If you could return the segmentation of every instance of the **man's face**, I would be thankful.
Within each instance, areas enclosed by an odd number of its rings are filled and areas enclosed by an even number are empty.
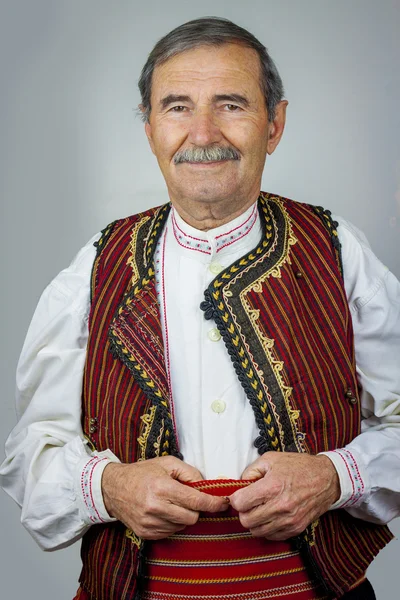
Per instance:
[[[242,206],[256,200],[259,192],[266,154],[273,152],[283,132],[286,102],[278,104],[277,118],[274,123],[269,123],[266,106],[260,83],[260,67],[258,55],[254,50],[237,44],[228,44],[218,47],[203,46],[177,55],[156,68],[153,72],[150,121],[145,127],[149,141],[165,179],[172,202],[182,206],[189,206],[192,202],[214,203],[231,201]],[[176,162],[185,150],[222,148],[222,155],[211,154],[211,161],[197,163],[193,153],[183,154],[184,162]],[[225,158],[225,149],[230,149],[229,158]],[[205,158],[200,154],[196,160]]]

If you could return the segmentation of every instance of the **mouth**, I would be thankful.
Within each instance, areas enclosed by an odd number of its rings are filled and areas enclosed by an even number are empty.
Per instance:
[[[216,165],[222,165],[231,161],[225,160],[209,160],[205,162],[199,163],[201,162],[192,162],[189,160],[186,162],[180,164],[185,165],[189,165],[192,167],[213,167]]]
[[[232,160],[224,159],[223,160],[211,161],[200,162],[196,161],[186,161],[178,164],[184,165],[188,165],[192,167],[201,168],[205,168],[209,167],[220,166],[229,162],[233,162]]]

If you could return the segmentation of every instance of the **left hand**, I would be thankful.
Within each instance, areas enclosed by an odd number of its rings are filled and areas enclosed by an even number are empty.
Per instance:
[[[258,480],[247,487],[237,491],[229,497],[232,508],[238,511],[241,524],[257,537],[265,537],[270,540],[286,540],[301,533],[312,522],[329,509],[332,504],[340,498],[340,484],[336,470],[329,458],[324,455],[316,456],[304,453],[267,452],[260,457],[243,472],[242,479]]]

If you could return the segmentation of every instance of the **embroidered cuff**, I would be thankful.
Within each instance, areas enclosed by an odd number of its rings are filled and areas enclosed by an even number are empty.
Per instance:
[[[101,481],[104,468],[111,462],[120,462],[116,456],[109,450],[107,450],[92,455],[81,467],[77,493],[81,506],[85,521],[91,524],[95,524],[115,521],[116,519],[110,517],[105,507],[101,489]]]
[[[349,450],[344,448],[320,453],[327,456],[332,462],[335,467],[339,477],[341,492],[341,496],[330,508],[330,510],[341,508],[350,508],[360,503],[364,499],[364,495],[366,491],[365,478],[362,473],[359,462],[355,458],[354,453]]]

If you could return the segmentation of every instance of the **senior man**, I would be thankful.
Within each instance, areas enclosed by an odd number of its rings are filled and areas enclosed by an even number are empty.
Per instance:
[[[272,598],[375,598],[364,573],[374,556],[392,537],[385,524],[399,514],[399,342],[400,336],[399,283],[372,253],[363,235],[343,219],[333,220],[329,211],[259,191],[265,158],[276,149],[284,129],[287,103],[278,71],[263,45],[249,32],[224,19],[206,18],[183,24],[159,41],[149,56],[139,81],[146,134],[166,182],[170,204],[114,222],[87,244],[43,294],[29,331],[18,369],[18,405],[21,419],[7,442],[7,458],[2,467],[3,486],[22,507],[22,521],[43,549],[59,549],[82,537],[83,568],[76,598],[92,600],[223,598],[249,600]]]

